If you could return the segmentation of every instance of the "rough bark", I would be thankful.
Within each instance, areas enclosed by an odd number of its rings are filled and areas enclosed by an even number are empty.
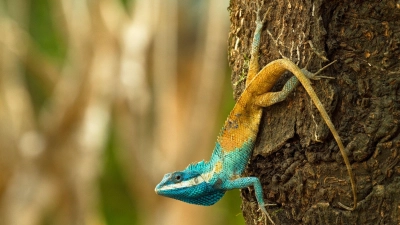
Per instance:
[[[287,1],[265,1],[262,7],[263,12],[272,7],[262,34],[259,63],[262,67],[272,60],[287,57],[303,68],[307,65],[308,71],[316,71],[326,64],[325,57],[330,61],[337,60],[335,64],[326,70],[323,75],[336,78],[334,80],[326,79],[313,82],[313,86],[327,110],[346,147],[356,177],[359,203],[355,211],[346,211],[338,206],[338,201],[351,206],[352,200],[349,178],[337,145],[316,109],[302,87],[298,87],[294,93],[285,101],[267,108],[264,113],[255,150],[246,171],[246,175],[259,177],[264,187],[264,197],[267,202],[279,205],[267,208],[276,224],[400,224],[400,167],[399,163],[400,135],[399,129],[400,37],[400,2],[392,0],[375,1],[289,0]],[[252,38],[254,33],[256,1],[231,0],[230,7],[231,28],[229,38],[229,62],[233,71],[232,80],[236,99],[244,88],[244,79],[247,72]],[[252,188],[242,190],[242,209],[247,224],[263,224],[265,219],[258,209]],[[275,87],[278,91],[290,75],[286,73]]]

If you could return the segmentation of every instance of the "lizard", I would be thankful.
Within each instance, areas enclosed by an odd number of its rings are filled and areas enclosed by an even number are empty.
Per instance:
[[[264,19],[260,18],[260,5],[256,12],[256,26],[252,42],[251,55],[245,88],[225,122],[220,132],[210,160],[191,164],[183,170],[165,174],[162,180],[154,189],[157,194],[193,204],[209,206],[220,200],[226,191],[234,189],[240,189],[253,186],[258,206],[267,217],[274,224],[265,207],[261,182],[257,177],[243,177],[242,175],[248,162],[255,144],[261,119],[263,108],[285,100],[289,94],[293,92],[300,82],[310,97],[326,123],[338,145],[346,166],[350,179],[353,196],[353,207],[345,206],[339,202],[340,206],[347,210],[354,210],[357,205],[356,186],[350,163],[339,135],[325,109],[311,85],[310,79],[317,79],[316,75],[333,63],[331,63],[314,73],[301,69],[289,59],[283,58],[271,62],[260,70],[258,60],[261,33],[269,10],[264,14]],[[294,74],[285,84],[280,92],[271,92],[272,87],[286,70]]]

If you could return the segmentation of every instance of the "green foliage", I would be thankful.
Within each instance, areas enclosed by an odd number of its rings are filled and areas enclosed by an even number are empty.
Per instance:
[[[118,146],[117,143],[117,138],[114,129],[111,128],[109,140],[105,154],[104,169],[100,179],[100,191],[101,209],[102,213],[105,217],[107,224],[120,225],[129,224],[133,225],[137,223],[138,218],[136,212],[139,210],[135,210],[136,206],[134,200],[132,199],[125,180],[124,181],[122,170],[116,157],[115,152]]]
[[[51,5],[49,0],[31,0],[30,16],[29,21],[29,32],[33,39],[36,43],[40,50],[45,53],[53,59],[63,60],[66,50],[66,46],[65,44],[61,34],[62,28],[56,26],[62,24],[54,24],[57,19],[55,13],[52,9]]]
[[[42,106],[46,100],[49,96],[50,92],[49,94],[45,89],[43,84],[40,80],[36,79],[35,80],[35,75],[32,74],[34,73],[30,71],[26,71],[25,78],[27,89],[30,93],[30,97],[33,103],[33,107],[37,115],[42,107]]]
[[[136,1],[134,0],[120,0],[120,1],[123,5],[125,9],[127,9],[129,4],[134,4],[132,3]]]
[[[225,196],[223,199],[224,204],[226,208],[230,215],[227,215],[226,218],[227,219],[226,224],[235,225],[241,225],[245,224],[241,209],[240,210],[241,201],[240,194],[240,190],[234,190],[226,192]]]
[[[29,15],[29,24],[27,24],[29,33],[34,45],[29,47],[37,48],[41,55],[43,55],[46,59],[55,63],[60,62],[64,59],[67,48],[65,43],[62,39],[60,33],[62,29],[56,26],[55,21],[54,14],[49,0],[32,0],[30,4]],[[37,79],[37,75],[34,71],[24,68],[26,72],[25,76],[27,88],[30,93],[30,96],[33,102],[34,109],[38,112],[49,95],[51,90],[44,84],[42,80]]]

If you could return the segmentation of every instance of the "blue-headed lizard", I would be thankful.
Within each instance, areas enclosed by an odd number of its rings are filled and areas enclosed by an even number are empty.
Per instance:
[[[218,137],[211,159],[207,162],[203,161],[190,165],[184,170],[166,174],[162,180],[154,189],[157,194],[183,201],[188,203],[208,206],[217,202],[228,190],[245,188],[253,185],[258,204],[263,213],[274,223],[266,211],[261,183],[257,177],[241,177],[252,153],[258,132],[263,108],[284,100],[298,85],[299,81],[304,87],[331,131],[338,145],[346,165],[350,179],[353,195],[353,207],[347,207],[340,203],[338,204],[348,210],[354,210],[357,204],[355,181],[349,161],[340,138],[327,113],[312,87],[309,80],[315,77],[323,68],[316,73],[311,73],[305,69],[301,69],[288,59],[281,59],[271,62],[259,71],[258,56],[261,32],[265,19],[260,19],[260,7],[257,12],[255,33],[253,39],[249,69],[246,82],[246,87],[228,117]],[[288,80],[280,92],[269,92],[283,73],[288,70],[295,75]]]

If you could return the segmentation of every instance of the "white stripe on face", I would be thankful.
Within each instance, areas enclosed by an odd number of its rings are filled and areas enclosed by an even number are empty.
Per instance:
[[[158,191],[169,190],[182,188],[186,187],[190,187],[198,185],[204,182],[208,182],[211,179],[214,172],[215,171],[212,171],[207,173],[193,178],[182,182],[168,185],[166,185],[156,191]]]

